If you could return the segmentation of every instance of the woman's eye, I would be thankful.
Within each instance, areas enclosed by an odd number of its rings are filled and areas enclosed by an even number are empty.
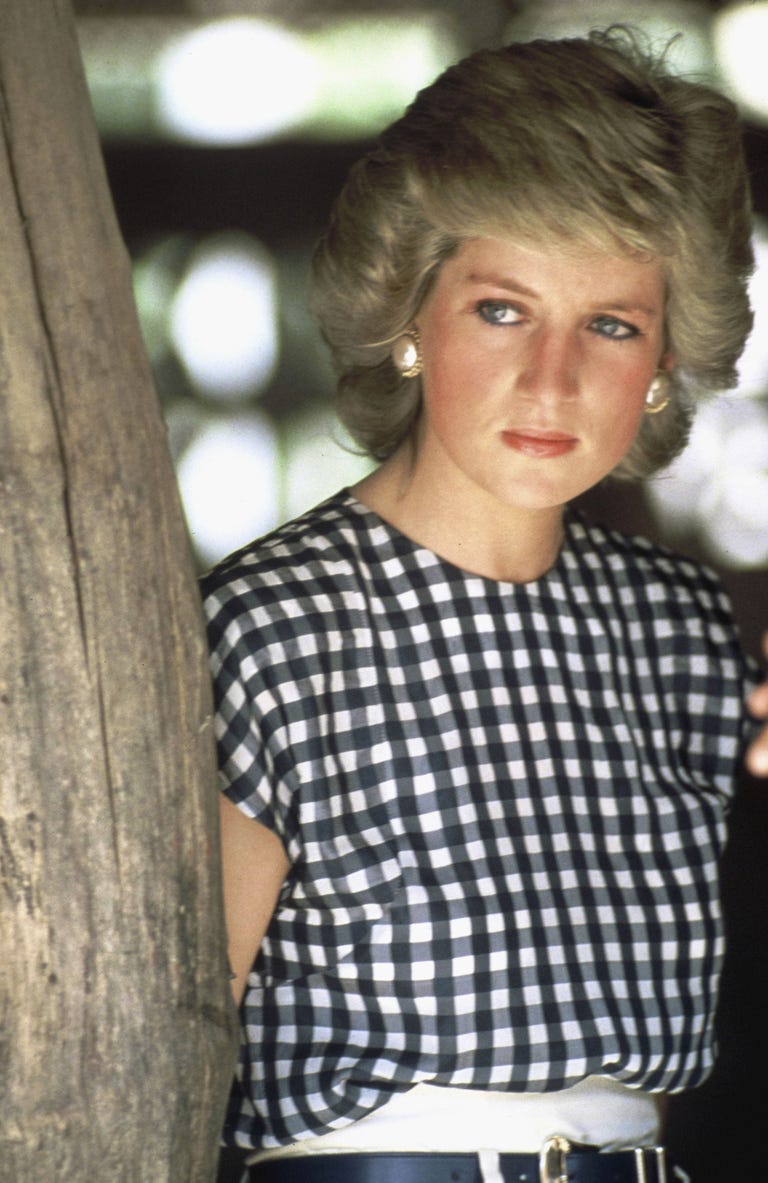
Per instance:
[[[482,319],[487,323],[493,325],[509,325],[518,323],[521,319],[521,314],[516,307],[504,301],[484,300],[478,303],[476,310]]]
[[[626,340],[639,335],[639,330],[632,324],[611,316],[598,316],[592,320],[590,327],[593,331],[602,336],[615,340]]]

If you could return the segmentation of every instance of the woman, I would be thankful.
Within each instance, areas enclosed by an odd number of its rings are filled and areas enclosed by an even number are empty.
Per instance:
[[[701,1082],[712,1065],[712,1023],[722,946],[717,880],[727,806],[748,733],[743,699],[752,684],[722,592],[710,574],[653,546],[587,525],[567,504],[602,478],[647,476],[682,448],[696,395],[729,386],[749,327],[750,213],[735,108],[712,90],[671,77],[620,31],[585,40],[520,44],[471,56],[430,85],[350,175],[314,261],[313,306],[339,367],[339,411],[357,439],[380,464],[369,478],[231,558],[206,580],[221,766],[225,890],[235,997],[243,1000],[243,1049],[224,1140],[247,1151],[253,1180],[427,1183],[438,1180],[649,1180],[666,1177],[657,1139],[659,1097]],[[768,715],[764,688],[751,704]]]

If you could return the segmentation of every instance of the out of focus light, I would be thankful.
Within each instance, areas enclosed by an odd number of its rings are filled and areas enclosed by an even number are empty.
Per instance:
[[[161,49],[190,27],[188,20],[164,15],[140,18],[123,16],[112,13],[108,16],[78,16],[76,25],[80,50],[94,114],[99,131],[106,138],[131,138],[143,136],[157,127],[151,73],[152,65]]]
[[[87,17],[78,20],[78,35],[97,125],[105,138],[180,139],[207,145],[245,145],[288,134],[308,137],[337,138],[369,136],[399,114],[416,92],[468,49],[442,13],[434,8],[387,14],[325,17],[313,27],[292,27],[273,19],[241,16],[212,20],[139,16],[131,18]]]
[[[160,55],[154,65],[157,111],[161,127],[180,137],[211,144],[235,144],[267,139],[305,120],[316,103],[316,69],[314,60],[298,36],[276,23],[250,18],[234,18],[202,25],[173,40]]]
[[[290,421],[285,430],[285,480],[284,511],[286,518],[294,517],[333,494],[343,487],[357,482],[371,471],[373,462],[352,451],[351,441],[330,411],[312,409]]]
[[[234,400],[251,395],[266,384],[276,365],[278,350],[277,308],[274,268],[265,250],[245,235],[223,235],[204,242],[193,256],[171,306],[170,335],[183,365],[196,389],[212,397]]]
[[[713,26],[713,40],[718,64],[724,85],[746,113],[764,121],[768,119],[768,79],[765,63],[768,40],[768,2],[753,2],[732,5],[716,15]]]
[[[273,425],[265,415],[250,413],[211,421],[188,446],[177,462],[178,483],[193,544],[203,565],[210,565],[276,524],[280,514],[279,494],[280,480],[277,439]]]
[[[361,16],[353,20],[326,22],[307,36],[316,56],[318,75],[318,104],[308,131],[336,137],[362,136],[378,130],[399,116],[418,90],[428,84],[451,63],[461,57],[464,49],[439,14],[417,11],[407,17],[403,14]]]
[[[731,432],[725,447],[723,461],[727,476],[712,486],[702,499],[700,516],[707,522],[706,533],[710,550],[724,565],[741,568],[761,567],[768,562],[768,413],[763,417],[762,428],[755,430],[747,423]]]
[[[151,362],[157,366],[169,348],[169,313],[178,283],[179,260],[184,258],[189,248],[183,236],[172,235],[164,238],[145,249],[135,259],[133,265],[133,289],[144,342]]]
[[[768,393],[768,228],[762,219],[757,219],[754,240],[756,266],[749,287],[750,299],[754,313],[754,325],[739,365],[739,391],[748,395],[763,395]]]
[[[671,69],[682,74],[695,74],[700,78],[712,75],[714,70],[713,54],[709,30],[710,14],[707,6],[689,0],[593,0],[588,4],[575,3],[571,0],[539,0],[539,2],[527,5],[519,15],[512,18],[507,27],[506,36],[511,40],[583,36],[596,29],[601,29],[617,23],[641,30],[648,37],[656,52],[665,50],[665,60]]]
[[[758,399],[726,397],[703,405],[698,412],[687,448],[675,462],[647,485],[647,496],[657,516],[672,539],[695,533],[715,560],[729,567],[747,568],[762,566],[768,561],[768,405]]]

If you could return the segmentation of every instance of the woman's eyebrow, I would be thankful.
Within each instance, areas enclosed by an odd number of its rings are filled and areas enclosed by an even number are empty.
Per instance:
[[[534,298],[538,298],[538,293],[534,290],[519,282],[514,277],[492,274],[484,274],[473,272],[467,275],[467,282],[474,284],[496,286],[512,292],[528,296]]]
[[[599,307],[614,312],[619,312],[630,315],[641,313],[651,319],[658,318],[661,313],[661,309],[638,303],[627,303],[620,301],[607,301],[600,304]]]

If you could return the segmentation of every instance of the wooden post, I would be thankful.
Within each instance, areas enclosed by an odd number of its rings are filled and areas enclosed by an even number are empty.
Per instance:
[[[162,424],[135,316],[128,260],[117,229],[81,67],[72,13],[67,0],[2,0],[0,7],[0,837],[0,1183],[157,1183],[212,1180],[237,1032],[229,992],[219,884],[215,775],[207,662],[195,578]]]

